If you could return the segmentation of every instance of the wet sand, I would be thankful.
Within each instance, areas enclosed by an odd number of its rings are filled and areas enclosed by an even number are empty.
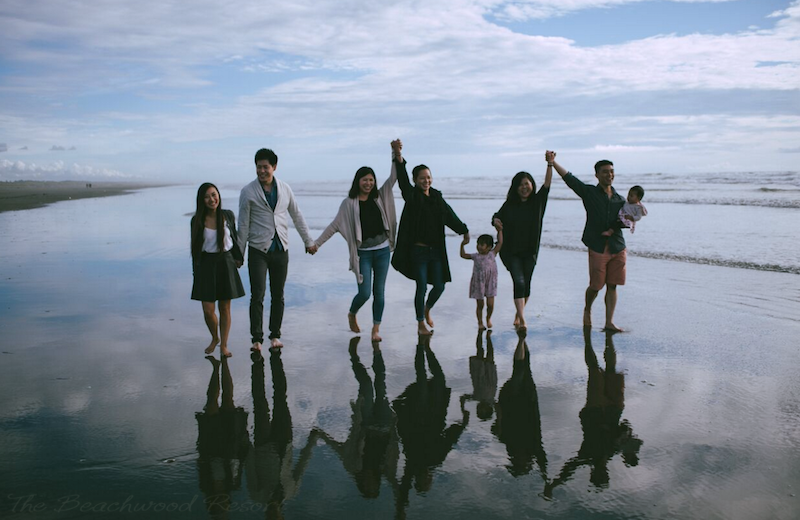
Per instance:
[[[208,340],[199,303],[189,300],[191,276],[187,237],[192,188],[173,188],[87,202],[80,212],[71,204],[0,217],[0,225],[13,232],[0,257],[4,266],[0,328],[3,332],[0,425],[5,441],[0,446],[0,515],[24,519],[38,506],[52,518],[104,518],[111,502],[163,507],[131,518],[204,518],[209,500],[230,509],[232,518],[261,518],[274,495],[287,518],[726,518],[796,518],[800,485],[800,437],[797,429],[800,295],[795,275],[629,257],[628,283],[620,292],[616,323],[631,330],[612,337],[613,351],[601,330],[603,296],[596,301],[588,344],[580,323],[587,265],[586,253],[543,248],[534,276],[527,341],[530,372],[518,370],[509,277],[501,265],[493,335],[498,403],[522,380],[520,398],[505,408],[504,421],[515,411],[525,420],[501,422],[497,411],[482,420],[473,399],[460,397],[474,394],[470,357],[476,355],[477,331],[473,301],[467,297],[472,262],[458,258],[458,238],[447,238],[453,280],[434,309],[436,328],[429,345],[442,372],[427,358],[424,377],[438,382],[431,405],[409,414],[419,376],[413,305],[414,284],[390,269],[379,361],[365,334],[355,348],[345,315],[356,288],[342,239],[334,236],[314,257],[304,254],[296,231],[290,231],[290,258],[281,359],[250,360],[247,296],[233,301],[229,368],[220,370],[202,355]],[[400,439],[389,437],[383,474],[368,497],[359,489],[363,459],[357,449],[366,402],[378,402],[382,391],[396,413]],[[222,372],[222,404],[244,409],[247,436],[238,425],[241,453],[204,453],[202,415],[219,396],[218,373]],[[596,404],[593,352],[600,369],[614,373],[618,396],[601,396],[619,435],[594,434],[589,420]],[[446,432],[455,442],[441,450],[413,450],[413,434]],[[211,483],[208,465],[220,458],[228,478]],[[414,417],[431,417],[434,429],[406,429]],[[358,315],[362,329],[368,329],[371,313],[368,303]],[[95,217],[114,208],[121,216],[106,224]],[[386,390],[365,391],[364,374]],[[125,218],[144,205],[151,209],[134,220]],[[269,493],[277,478],[282,484],[278,493]],[[421,469],[413,481],[407,467]],[[430,447],[447,436],[432,435]],[[239,271],[248,290],[247,268]]]
[[[152,183],[108,182],[60,181],[11,181],[9,182],[0,182],[0,212],[22,210],[42,207],[55,202],[88,198],[115,196],[141,189],[160,186]]]

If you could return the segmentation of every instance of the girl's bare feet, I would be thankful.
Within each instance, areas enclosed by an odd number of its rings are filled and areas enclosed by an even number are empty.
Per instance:
[[[216,337],[213,337],[211,342],[207,348],[204,351],[205,354],[208,355],[214,352],[215,349],[220,340]]]
[[[432,328],[434,328],[434,323],[430,315],[430,308],[425,307],[425,320],[428,326]]]
[[[226,357],[231,357],[232,355],[230,351],[228,349],[226,345],[222,345],[221,344],[220,349],[222,356]]]
[[[371,336],[371,340],[374,342],[378,342],[382,341],[382,339],[379,334],[379,325],[373,325]]]
[[[591,327],[592,324],[591,319],[591,310],[590,308],[586,308],[584,309],[583,318],[583,325],[586,326]]]
[[[483,323],[479,321],[478,324],[479,325],[478,329],[479,331],[483,331],[487,329],[486,328],[483,324]]]
[[[422,336],[428,336],[432,335],[432,331],[428,330],[426,326],[424,321],[419,321],[418,324],[418,334]]]
[[[356,319],[356,315],[351,313],[348,313],[348,321],[350,329],[352,332],[359,333],[361,332]]]
[[[513,324],[514,328],[517,329],[519,328],[520,320],[520,318],[518,314],[516,314],[515,317]]]
[[[491,329],[493,325],[492,324],[491,319],[487,317],[486,322],[486,324],[487,328]]]
[[[277,338],[272,338],[271,341],[270,347],[273,348],[282,348],[283,346],[282,342]]]

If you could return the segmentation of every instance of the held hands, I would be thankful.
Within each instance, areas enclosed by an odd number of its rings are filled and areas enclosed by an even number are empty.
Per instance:
[[[548,150],[545,153],[545,159],[548,164],[552,164],[555,160],[556,154],[556,152]]]
[[[470,238],[468,233],[464,235],[461,244],[462,246],[468,244],[470,239]]]
[[[318,251],[318,247],[315,243],[314,245],[306,247],[306,253],[313,255]]]
[[[498,218],[494,218],[493,221],[493,225],[496,229],[498,232],[502,231],[503,227],[502,221]]]
[[[392,149],[392,154],[395,159],[402,162],[402,157],[401,153],[402,147],[402,142],[398,137],[398,139],[391,141],[390,145]]]

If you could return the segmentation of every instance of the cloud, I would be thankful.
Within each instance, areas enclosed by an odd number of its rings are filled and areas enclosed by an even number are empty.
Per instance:
[[[85,179],[110,179],[114,180],[129,179],[134,176],[112,169],[100,168],[77,164],[67,164],[62,161],[56,161],[44,164],[29,162],[4,160],[0,160],[0,180],[61,180],[72,179],[76,180]]]

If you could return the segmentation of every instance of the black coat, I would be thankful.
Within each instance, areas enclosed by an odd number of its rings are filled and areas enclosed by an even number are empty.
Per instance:
[[[457,216],[449,205],[444,200],[440,191],[430,188],[428,197],[418,188],[411,185],[406,168],[406,162],[402,163],[397,163],[397,171],[398,183],[405,203],[400,219],[395,249],[391,262],[393,267],[409,279],[415,279],[415,272],[412,257],[412,253],[414,242],[414,231],[421,225],[433,225],[437,243],[429,245],[438,249],[441,255],[443,282],[451,282],[451,275],[446,252],[444,225],[448,227],[457,233],[462,235],[468,233],[468,228]],[[435,205],[436,218],[431,222],[421,222],[422,216],[419,209],[423,203]]]

